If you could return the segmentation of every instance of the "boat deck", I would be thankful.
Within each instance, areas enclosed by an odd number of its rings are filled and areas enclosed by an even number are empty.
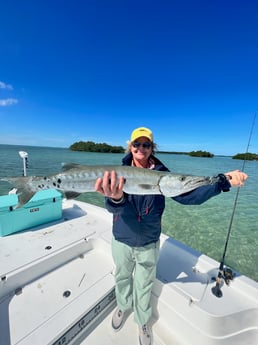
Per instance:
[[[133,319],[133,314],[131,313],[122,329],[118,332],[114,332],[111,327],[112,311],[107,316],[81,344],[82,345],[120,345],[122,344],[139,345],[138,334],[138,327],[135,323]],[[173,324],[169,330],[166,326],[162,327],[161,322],[157,323],[155,319],[152,319],[151,322],[152,326],[153,338],[153,345],[164,345],[168,344],[173,345],[183,345],[182,341],[180,343],[175,339],[175,335],[173,333]]]
[[[110,248],[111,234],[111,215],[105,210],[92,205],[75,201],[64,201],[63,219],[8,236],[0,238],[0,343],[4,345],[76,345],[138,345],[138,328],[131,313],[122,329],[115,333],[111,327],[111,317],[116,305],[114,287],[114,267]],[[258,345],[258,284],[246,277],[238,275],[230,286],[222,286],[223,298],[217,298],[210,292],[214,284],[212,277],[217,276],[217,262],[162,234],[160,256],[157,269],[157,277],[153,290],[153,311],[152,326],[155,345]]]

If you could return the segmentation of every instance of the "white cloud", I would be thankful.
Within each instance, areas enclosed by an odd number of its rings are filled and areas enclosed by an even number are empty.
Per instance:
[[[4,89],[13,90],[13,89],[12,85],[4,83],[5,82],[0,81],[0,89]]]
[[[18,101],[17,99],[9,98],[7,99],[0,99],[0,106],[7,106],[11,105],[19,103],[18,102]]]

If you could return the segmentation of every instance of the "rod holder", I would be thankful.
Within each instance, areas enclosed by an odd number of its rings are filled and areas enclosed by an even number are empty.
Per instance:
[[[26,176],[27,175],[26,170],[28,166],[28,153],[24,151],[19,151],[19,154],[20,156],[23,160],[23,176]]]

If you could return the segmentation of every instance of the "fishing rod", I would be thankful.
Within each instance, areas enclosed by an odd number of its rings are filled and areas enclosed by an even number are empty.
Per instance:
[[[213,294],[217,297],[219,298],[223,296],[223,294],[221,290],[221,287],[223,283],[224,280],[227,285],[229,285],[230,281],[234,279],[234,275],[231,269],[227,267],[225,267],[225,259],[232,227],[233,221],[235,214],[240,188],[238,186],[235,198],[232,212],[231,216],[228,230],[226,240],[222,257],[220,264],[217,278],[212,278],[216,281],[216,285],[211,289]],[[243,173],[244,171],[248,153],[255,122],[257,110],[254,114],[253,120],[248,140],[247,146],[243,163],[242,168]]]

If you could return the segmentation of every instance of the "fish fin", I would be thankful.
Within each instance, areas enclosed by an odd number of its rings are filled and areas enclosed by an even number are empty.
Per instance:
[[[73,199],[79,196],[81,193],[80,193],[73,191],[67,191],[65,192],[64,193],[64,194],[67,199]]]
[[[19,203],[16,208],[20,208],[21,207],[25,204],[32,198],[35,193],[36,192],[31,191],[25,187],[28,181],[31,178],[27,177],[4,177],[6,178],[1,178],[1,180],[6,181],[17,189],[17,191],[16,193],[18,196]]]
[[[81,166],[80,164],[72,163],[62,163],[62,171],[66,171],[70,170],[74,168],[77,168]]]
[[[138,184],[140,188],[147,190],[150,190],[154,188],[152,187],[157,187],[149,184]]]
[[[19,189],[18,193],[18,197],[19,203],[16,208],[19,208],[23,206],[27,203],[28,203],[31,198],[36,194],[35,192],[31,192],[25,189]]]

